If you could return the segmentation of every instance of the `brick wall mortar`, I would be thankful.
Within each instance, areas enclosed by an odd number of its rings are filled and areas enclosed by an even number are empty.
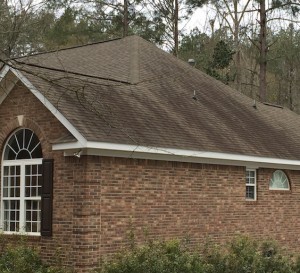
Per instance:
[[[102,255],[113,253],[117,249],[128,246],[128,234],[132,226],[136,233],[136,237],[139,242],[145,240],[145,230],[151,238],[189,238],[194,246],[209,239],[221,243],[238,234],[248,234],[256,238],[271,238],[279,241],[284,247],[293,252],[300,252],[298,235],[300,230],[298,215],[300,207],[299,195],[300,171],[286,171],[290,178],[292,190],[287,192],[270,191],[268,186],[273,170],[269,169],[258,169],[258,201],[245,201],[245,168],[241,167],[167,162],[127,159],[106,158],[102,157],[101,162],[101,205],[101,251]]]

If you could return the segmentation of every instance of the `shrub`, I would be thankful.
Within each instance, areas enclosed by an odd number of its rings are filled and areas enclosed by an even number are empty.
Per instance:
[[[238,237],[232,241],[225,257],[226,263],[226,268],[225,273],[237,273],[235,272],[244,273],[293,273],[292,266],[293,262],[282,255],[280,253],[278,246],[275,242],[271,241],[263,241],[259,244],[254,240],[247,237]]]
[[[21,245],[14,246],[10,244],[0,256],[0,272],[3,273],[40,273],[45,272],[45,268],[38,253],[34,249]]]
[[[183,273],[202,272],[203,264],[199,255],[195,255],[188,252],[178,240],[169,240],[171,241],[149,242],[146,246],[136,247],[130,251],[123,252],[117,255],[115,260],[105,263],[101,270],[97,270],[97,272],[108,273]]]
[[[202,272],[209,273],[224,273],[226,268],[226,260],[224,254],[224,250],[218,245],[205,244],[204,248],[201,253],[204,265],[204,271]]]
[[[0,272],[3,273],[71,273],[72,271],[62,266],[61,256],[59,252],[54,255],[53,260],[55,264],[54,266],[49,266],[44,263],[41,258],[38,251],[34,248],[28,245],[26,241],[26,236],[15,236],[15,238],[10,238],[0,233]]]
[[[264,241],[260,243],[248,237],[238,237],[230,242],[227,247],[213,246],[206,247],[202,252],[189,251],[177,240],[154,242],[149,242],[145,245],[140,247],[136,247],[120,253],[110,261],[108,261],[96,272],[107,273],[202,273],[300,273],[300,258],[295,263],[292,259],[282,255],[276,243],[272,241]]]

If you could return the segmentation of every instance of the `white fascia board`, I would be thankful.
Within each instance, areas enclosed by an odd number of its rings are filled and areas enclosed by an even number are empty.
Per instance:
[[[76,144],[81,147],[86,145],[86,140],[76,129],[58,110],[58,109],[53,106],[43,94],[39,92],[25,76],[21,74],[21,72],[15,69],[11,68],[9,68],[20,80],[33,94],[56,118],[66,127],[73,136],[77,139],[79,144]]]
[[[5,77],[9,70],[10,70],[8,65],[5,65],[2,69],[0,73],[0,83],[4,77]]]
[[[71,143],[67,144],[59,144],[53,145],[53,150],[64,150],[66,156],[73,156],[80,148],[82,151],[82,155],[88,155],[109,156],[142,159],[146,159],[170,161],[189,162],[198,163],[215,164],[239,166],[255,169],[260,168],[278,168],[285,169],[300,170],[300,160],[293,160],[252,156],[234,154],[213,152],[199,151],[187,150],[179,149],[161,148],[132,145],[115,144],[111,143],[95,142],[87,142],[85,147],[72,146]]]
[[[4,80],[10,69],[9,70],[9,66],[5,65],[0,72],[0,85]],[[0,104],[2,103],[9,93],[10,92],[12,88],[10,88],[10,90],[1,90],[2,88],[0,90]],[[1,92],[3,91],[3,93]]]

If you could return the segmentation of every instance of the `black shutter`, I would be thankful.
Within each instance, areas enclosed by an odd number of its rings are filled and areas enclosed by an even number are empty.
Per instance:
[[[45,159],[43,160],[42,169],[42,184],[41,205],[41,235],[44,236],[52,236],[52,226],[53,194],[53,159]]]

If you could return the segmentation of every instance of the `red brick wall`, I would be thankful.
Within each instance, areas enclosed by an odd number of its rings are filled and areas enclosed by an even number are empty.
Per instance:
[[[84,171],[85,165],[74,158],[67,158],[63,156],[63,152],[57,151],[52,151],[52,142],[59,138],[68,134],[68,132],[64,127],[43,105],[40,101],[24,87],[19,84],[0,105],[0,154],[2,159],[3,149],[7,139],[13,131],[17,129],[19,125],[17,118],[18,115],[24,115],[24,123],[23,127],[29,128],[35,132],[41,141],[44,158],[53,158],[55,166],[54,169],[54,188],[53,235],[51,238],[43,237],[29,237],[28,241],[41,249],[41,253],[44,259],[48,261],[53,261],[54,254],[58,251],[62,253],[63,260],[66,265],[75,266],[80,262],[85,248],[80,245],[82,240],[76,235],[77,220],[74,216],[74,210],[77,209],[74,205],[75,200],[78,200],[75,190],[77,183],[82,183],[85,179]]]
[[[49,238],[41,237],[28,240],[40,248],[44,259],[51,260],[54,253],[60,248],[63,255],[63,261],[68,265],[74,266],[77,272],[86,272],[97,265],[100,258],[112,253],[129,244],[129,234],[132,229],[135,233],[137,241],[142,242],[147,234],[153,238],[187,238],[195,245],[209,239],[219,242],[224,242],[239,232],[258,237],[274,238],[291,250],[300,252],[299,241],[300,223],[298,219],[300,208],[300,171],[288,171],[287,173],[291,181],[291,190],[287,192],[281,191],[269,191],[268,186],[273,169],[259,169],[257,201],[245,201],[245,168],[241,167],[143,160],[90,156],[83,156],[79,159],[74,157],[64,157],[62,152],[51,150],[51,142],[68,133],[62,124],[27,90],[21,86],[12,91],[9,96],[0,106],[0,153],[2,154],[5,142],[10,133],[18,127],[17,115],[25,115],[24,126],[35,131],[42,143],[44,158],[54,158],[55,167],[54,178],[54,195],[53,236]]]
[[[246,234],[259,238],[272,238],[277,240],[289,250],[300,252],[299,240],[300,224],[299,218],[300,204],[300,171],[286,171],[291,181],[291,191],[270,191],[268,186],[273,170],[269,169],[258,169],[258,186],[257,201],[245,201],[245,167],[239,167],[154,161],[127,159],[102,158],[98,171],[101,175],[101,253],[111,253],[128,243],[128,233],[133,226],[139,242],[145,239],[144,232],[155,238],[189,238],[194,245],[209,239],[219,242],[224,242],[239,233]],[[99,161],[95,157],[93,161]],[[94,172],[98,172],[94,166]]]

